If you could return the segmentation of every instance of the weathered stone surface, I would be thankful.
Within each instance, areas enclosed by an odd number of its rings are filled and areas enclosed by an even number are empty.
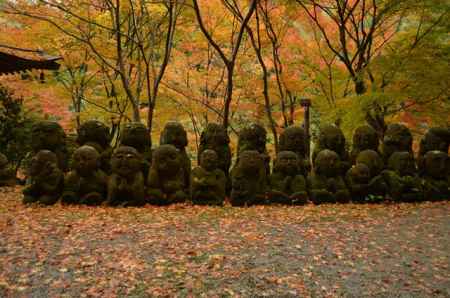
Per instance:
[[[388,164],[389,159],[392,154],[396,152],[400,152],[404,151],[412,153],[412,135],[409,129],[405,125],[401,124],[393,123],[395,124],[389,124],[385,133],[382,144],[382,157],[385,163]]]
[[[302,173],[300,166],[301,162],[299,160],[298,154],[292,151],[282,151],[278,153],[277,157],[274,161],[273,173],[269,177],[270,190],[268,194],[269,202],[288,204],[305,204],[308,198],[307,191],[306,180]]]
[[[121,132],[120,143],[123,146],[127,146],[135,148],[139,153],[141,155],[142,159],[141,169],[145,179],[147,179],[152,159],[152,153],[151,146],[152,146],[150,134],[146,126],[139,122],[132,122],[124,125]]]
[[[223,205],[225,197],[226,177],[223,171],[218,166],[218,155],[214,150],[206,149],[200,154],[200,165],[192,170],[191,177],[191,199],[194,204],[207,205]]]
[[[199,147],[198,154],[198,159],[200,162],[200,157],[203,152],[208,149],[215,151],[218,157],[218,168],[222,170],[227,176],[231,165],[231,156],[232,156],[229,144],[230,140],[228,134],[226,130],[222,125],[215,123],[208,123],[205,129],[201,134]]]
[[[142,158],[135,148],[127,146],[120,146],[114,151],[111,161],[112,173],[108,182],[108,187],[107,204],[114,206],[140,206],[145,204],[145,183],[144,176],[141,170],[142,168]]]
[[[264,157],[257,150],[246,150],[241,152],[237,161],[231,172],[232,183],[231,200],[231,204],[234,206],[241,206],[265,203],[265,195],[267,188],[267,183],[266,170],[264,162]]]
[[[72,158],[72,171],[69,172],[65,178],[64,185],[64,190],[61,199],[62,203],[76,204],[99,205],[106,199],[108,178],[104,172],[99,168],[100,164],[100,155],[96,149],[88,145],[84,145],[75,151]]]
[[[384,167],[384,164],[380,155],[376,151],[372,150],[364,150],[359,153],[356,159],[356,165],[362,164],[368,167],[369,171],[368,196],[371,197],[360,198],[366,202],[374,202],[384,200],[387,193],[388,187],[386,182],[381,174]],[[351,183],[351,175],[347,181],[350,189],[352,188]],[[355,198],[352,194],[352,200],[355,200],[356,196]]]
[[[189,187],[186,186],[184,177],[185,171],[183,167],[184,161],[179,149],[172,145],[166,144],[167,145],[162,145],[154,150],[152,164],[148,178],[147,184],[148,188],[147,195],[148,193],[149,200],[152,204],[163,205],[174,203],[184,202],[188,197]]]
[[[23,201],[24,204],[33,203],[35,202],[47,205],[53,204],[57,202],[62,192],[64,181],[64,175],[58,165],[58,159],[55,153],[48,150],[40,150],[32,159],[30,165],[27,182],[26,186],[23,191],[24,196]]]
[[[424,198],[427,200],[437,200],[450,199],[450,188],[447,170],[450,159],[447,153],[441,151],[435,150],[433,151],[428,151],[424,156],[424,170],[423,174],[424,184]]]
[[[307,174],[311,167],[309,160],[309,156],[307,156],[307,146],[308,146],[306,138],[304,129],[298,126],[290,126],[285,129],[280,135],[279,140],[279,151],[291,151],[296,153],[299,159],[300,165],[300,169],[303,175],[307,175]]]
[[[7,158],[4,154],[0,153],[0,187],[9,186],[14,186],[16,183],[16,177],[14,169],[11,166]]]
[[[441,151],[448,154],[450,143],[450,127],[444,128],[446,127],[434,127],[429,129],[423,137],[420,142],[418,156],[418,164],[419,170],[422,174],[425,170],[424,159],[425,154],[430,151]],[[450,174],[450,165],[447,169],[449,176]]]
[[[314,171],[308,178],[308,182],[310,189],[310,199],[316,204],[324,203],[347,202],[350,200],[350,194],[340,173],[342,169],[340,162],[339,156],[336,152],[326,149],[319,151],[316,158],[314,161]]]
[[[256,151],[260,153],[264,163],[266,174],[267,179],[270,173],[270,157],[268,154],[266,146],[267,138],[267,133],[265,128],[259,124],[253,123],[248,126],[243,128],[239,133],[238,139],[237,154],[238,160],[241,153],[245,151]]]
[[[372,150],[378,152],[379,140],[377,132],[371,126],[367,125],[363,125],[355,129],[353,135],[353,139],[352,150],[350,154],[350,158],[353,165],[354,164],[358,155],[361,151],[368,150]]]

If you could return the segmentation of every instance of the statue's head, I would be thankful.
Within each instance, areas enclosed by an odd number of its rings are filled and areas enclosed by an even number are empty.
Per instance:
[[[364,125],[359,127],[354,131],[353,138],[353,147],[357,148],[360,150],[367,150],[365,149],[377,150],[379,145],[379,139],[376,131],[371,126],[367,125]]]
[[[175,146],[168,144],[162,145],[155,149],[152,156],[152,168],[154,168],[161,174],[167,174],[172,175],[178,173],[182,167],[182,158],[179,150]]]
[[[412,142],[413,140],[412,135],[408,128],[404,125],[395,123],[393,124],[389,124],[385,133],[383,141],[383,155],[387,157],[391,156],[394,152],[399,151],[403,151],[412,152]]]
[[[55,150],[61,146],[65,146],[65,141],[66,135],[64,131],[60,125],[57,122],[44,120],[43,121],[39,121],[33,125],[31,139],[32,137],[32,146],[34,151],[37,151],[45,149],[48,150]]]
[[[378,153],[376,151],[372,150],[362,150],[358,155],[356,159],[356,164],[363,164],[367,166],[369,168],[371,177],[373,177],[380,174],[380,173],[383,169],[384,165],[382,159]]]
[[[390,169],[394,170],[395,172],[401,176],[412,176],[416,175],[417,171],[416,165],[413,154],[410,152],[405,151],[402,151],[398,152],[394,152],[390,157],[388,161],[388,165]]]
[[[351,176],[354,183],[365,184],[369,183],[370,179],[370,171],[369,167],[364,164],[360,163],[353,166],[352,167],[349,171],[350,175]]]
[[[80,176],[88,176],[96,171],[99,167],[99,154],[97,150],[91,146],[85,145],[75,150],[72,160],[73,169],[75,169]]]
[[[109,128],[103,123],[99,121],[95,120],[89,120],[80,125],[78,130],[77,143],[80,145],[86,145],[86,143],[97,143],[103,148],[107,147],[111,141],[111,137],[109,132]]]
[[[343,133],[341,129],[338,127],[334,125],[327,125],[322,127],[321,126],[319,137],[319,145],[323,148],[324,148],[335,151],[336,152],[342,152],[345,148],[345,138]]]
[[[265,152],[267,137],[267,133],[264,127],[256,123],[254,123],[242,129],[239,133],[239,143],[240,151],[252,150],[256,150],[261,153]]]
[[[421,146],[425,148],[421,149],[426,152],[436,150],[444,152],[448,152],[448,150],[450,143],[450,128],[438,127],[430,128],[424,136],[421,142]]]
[[[238,171],[247,176],[255,175],[255,176],[259,175],[260,171],[260,170],[264,168],[264,161],[263,157],[258,151],[254,150],[246,150],[241,152],[239,156],[237,165]]]
[[[135,148],[128,146],[119,146],[114,152],[111,159],[111,164],[112,172],[117,174],[123,177],[133,177],[137,172],[141,171],[141,156]]]
[[[174,121],[170,121],[168,122],[167,122],[160,136],[160,145],[164,145],[169,144],[175,146],[177,149],[182,150],[187,146],[188,142],[187,135],[186,131],[181,123]]]
[[[317,154],[314,164],[314,167],[316,174],[321,175],[328,177],[334,177],[339,175],[340,167],[340,159],[337,153],[331,150],[325,149]]]
[[[275,158],[274,163],[274,167],[273,171],[275,172],[282,173],[285,175],[294,176],[300,173],[300,166],[299,159],[296,153],[291,151],[282,151],[277,154],[276,160]]]
[[[30,176],[36,176],[43,172],[48,172],[54,169],[58,168],[58,160],[56,154],[51,151],[47,150],[41,150],[35,155],[34,155],[32,159],[31,159],[29,171]]]
[[[124,146],[129,146],[135,148],[138,152],[143,153],[147,149],[151,148],[151,138],[148,130],[146,126],[139,122],[131,122],[124,125],[121,133],[120,144]]]
[[[279,141],[279,147],[281,151],[288,151],[299,152],[304,159],[306,152],[306,138],[305,134],[304,129],[298,126],[289,126],[284,130],[280,136]]]
[[[200,142],[202,144],[209,144],[217,146],[226,146],[229,144],[230,140],[227,131],[224,127],[225,126],[215,123],[208,123],[201,135]]]
[[[425,168],[426,174],[436,179],[444,179],[447,175],[447,169],[449,162],[449,158],[448,154],[441,151],[433,150],[435,151],[430,151],[426,153],[424,157],[425,163]]]
[[[217,153],[213,150],[207,149],[202,152],[200,156],[200,166],[207,171],[212,171],[218,168],[218,157]]]

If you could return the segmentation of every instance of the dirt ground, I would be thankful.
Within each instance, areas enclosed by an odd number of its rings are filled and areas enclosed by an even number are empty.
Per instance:
[[[206,297],[450,297],[450,202],[410,204],[344,205],[330,205],[294,207],[278,206],[262,206],[249,208],[215,207],[200,207],[185,205],[176,205],[168,207],[116,208],[54,205],[50,207],[21,205],[21,188],[0,189],[0,297],[151,297],[155,296]]]

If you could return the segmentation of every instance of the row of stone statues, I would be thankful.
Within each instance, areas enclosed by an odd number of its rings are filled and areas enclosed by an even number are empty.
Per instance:
[[[34,126],[32,136],[34,153],[24,194],[24,203],[37,202],[52,204],[60,198],[65,203],[99,204],[105,202],[111,205],[141,205],[147,203],[161,205],[184,201],[190,198],[194,203],[221,205],[228,193],[232,205],[245,205],[271,203],[304,204],[308,199],[316,203],[358,201],[380,199],[388,196],[401,201],[419,201],[425,199],[446,199],[450,197],[449,186],[450,170],[448,152],[450,141],[450,128],[431,128],[421,140],[417,161],[418,169],[412,151],[412,136],[408,128],[399,124],[389,125],[382,141],[370,126],[362,126],[354,131],[352,152],[347,151],[343,133],[337,126],[329,125],[322,128],[310,162],[307,155],[306,138],[302,128],[294,126],[286,128],[279,138],[280,151],[273,162],[273,170],[270,174],[270,158],[266,149],[266,131],[262,126],[254,124],[245,128],[239,133],[237,159],[231,171],[231,153],[228,134],[222,126],[210,122],[201,136],[198,156],[199,166],[191,170],[191,163],[186,151],[187,141],[186,131],[179,122],[168,122],[160,136],[160,146],[152,150],[150,135],[142,123],[127,123],[122,130],[119,147],[113,152],[110,143],[109,129],[99,121],[87,121],[79,128],[77,142],[81,146],[73,153],[71,171],[64,176],[69,167],[64,131],[56,122],[42,121]],[[4,179],[0,170],[0,186]],[[0,165],[5,163],[0,157]]]

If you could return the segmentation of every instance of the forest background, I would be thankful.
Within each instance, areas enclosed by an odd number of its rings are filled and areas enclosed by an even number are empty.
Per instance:
[[[179,120],[188,131],[190,155],[195,156],[201,132],[208,122],[219,122],[228,127],[234,147],[239,129],[250,122],[262,123],[268,130],[269,151],[275,153],[277,146],[277,137],[285,126],[303,124],[303,109],[299,103],[306,98],[311,100],[311,129],[314,137],[322,123],[337,123],[350,141],[354,128],[366,122],[375,127],[382,137],[387,122],[403,122],[410,128],[416,139],[431,126],[450,126],[450,3],[439,0],[163,0],[158,1],[140,0],[32,0],[4,1],[0,2],[0,51],[15,52],[14,47],[39,50],[34,53],[20,53],[21,56],[61,56],[59,71],[41,73],[37,70],[27,74],[2,76],[0,82],[14,92],[14,97],[21,98],[27,117],[44,118],[59,121],[68,133],[74,132],[81,122],[94,118],[116,127],[128,121],[141,121],[147,124],[152,134],[153,145],[158,145],[160,131],[168,120]]]

